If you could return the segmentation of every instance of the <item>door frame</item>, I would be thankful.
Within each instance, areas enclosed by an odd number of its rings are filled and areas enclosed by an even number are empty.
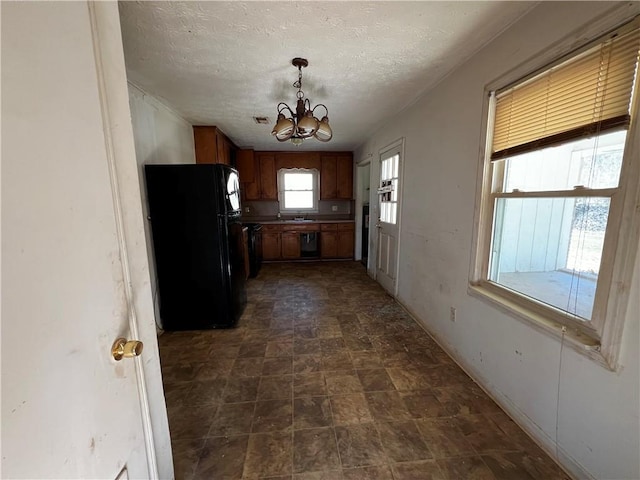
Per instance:
[[[397,227],[398,231],[396,261],[396,275],[394,289],[392,296],[397,299],[399,288],[401,267],[400,262],[402,227],[402,220],[404,183],[405,141],[405,136],[400,138],[386,145],[378,150],[378,161],[376,162],[375,207],[375,222],[373,226],[376,230],[373,243],[375,252],[370,252],[368,256],[376,258],[373,270],[373,277],[377,282],[377,260],[379,245],[379,239],[378,230],[375,226],[379,218],[380,210],[379,196],[377,192],[381,179],[381,173],[380,164],[383,159],[383,155],[389,151],[398,149],[400,151],[399,168],[398,210],[397,215]],[[371,210],[370,212],[370,220],[371,218]]]
[[[143,355],[145,362],[140,356],[134,359],[146,454],[150,479],[156,479],[173,474],[170,438],[159,359],[156,328],[151,290],[142,211],[142,204],[135,150],[118,7],[116,2],[89,2],[88,6],[93,42],[99,98],[102,114],[105,147],[114,205],[117,239],[120,249],[124,283],[123,287],[129,314],[129,335],[144,342],[145,347]]]
[[[355,220],[355,252],[354,259],[357,261],[362,259],[362,228],[364,221],[362,213],[362,208],[366,199],[371,205],[371,162],[370,156],[356,164],[356,177]],[[362,181],[362,174],[360,168],[369,167],[369,197],[364,197],[361,188],[364,185]],[[369,260],[368,258],[366,268],[369,269]],[[371,222],[370,220],[369,225],[369,232],[370,230]],[[369,217],[371,220],[371,215]]]

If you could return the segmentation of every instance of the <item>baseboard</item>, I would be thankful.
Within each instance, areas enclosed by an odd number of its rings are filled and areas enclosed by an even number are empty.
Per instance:
[[[502,408],[505,413],[547,454],[551,457],[561,469],[574,480],[596,480],[596,478],[574,459],[561,447],[557,447],[554,439],[549,436],[508,398],[503,395],[475,369],[457,355],[450,344],[429,330],[419,316],[396,298],[395,300],[416,322],[449,356],[468,376],[472,378],[485,393]]]

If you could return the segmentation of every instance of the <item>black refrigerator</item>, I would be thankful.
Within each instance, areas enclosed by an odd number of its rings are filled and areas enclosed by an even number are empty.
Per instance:
[[[232,327],[236,324],[246,304],[244,257],[238,172],[233,168],[219,164],[191,164],[187,165],[146,165],[145,170],[149,209],[159,293],[160,313],[164,330],[195,330]]]

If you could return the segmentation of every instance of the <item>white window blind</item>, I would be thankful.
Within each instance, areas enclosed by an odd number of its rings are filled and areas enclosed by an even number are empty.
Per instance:
[[[497,160],[518,154],[615,129],[627,128],[630,121],[630,106],[640,47],[640,30],[635,21],[631,30],[614,32],[604,41],[567,61],[561,63],[530,79],[497,94],[493,137],[492,160]]]

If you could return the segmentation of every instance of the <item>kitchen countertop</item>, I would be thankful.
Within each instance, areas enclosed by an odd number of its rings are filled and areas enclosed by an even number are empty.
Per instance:
[[[243,220],[243,222],[248,223],[253,223],[281,225],[301,225],[327,223],[354,223],[356,220],[331,220],[324,219],[320,220],[303,221],[285,220],[264,220],[260,221],[256,220],[252,220],[249,222]]]

